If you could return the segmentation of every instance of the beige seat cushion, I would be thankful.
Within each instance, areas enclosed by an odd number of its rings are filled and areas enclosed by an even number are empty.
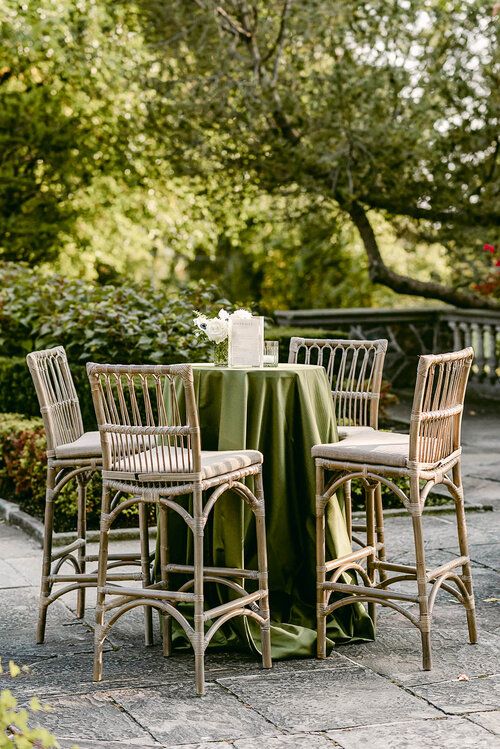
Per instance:
[[[354,462],[402,467],[407,467],[409,448],[409,435],[397,433],[383,432],[376,430],[366,431],[346,438],[337,443],[317,445],[312,448],[312,456],[341,461]]]
[[[58,459],[69,459],[101,457],[102,453],[101,448],[100,436],[98,431],[93,432],[87,432],[73,442],[60,445],[55,448],[55,457]]]
[[[372,432],[374,431],[373,427],[367,426],[339,426],[337,430],[338,432],[339,439],[343,440],[348,437],[356,436],[364,432]]]
[[[202,470],[201,474],[203,480],[226,474],[252,465],[260,465],[263,461],[263,455],[258,450],[243,450],[239,451],[201,451]],[[127,471],[140,474],[147,474],[175,472],[183,473],[181,451],[175,458],[175,450],[169,451],[168,448],[156,447],[136,455],[135,468],[133,472],[129,460],[120,462],[113,467],[115,471]],[[185,459],[185,466],[189,465],[187,453]],[[174,460],[173,466],[169,460]]]

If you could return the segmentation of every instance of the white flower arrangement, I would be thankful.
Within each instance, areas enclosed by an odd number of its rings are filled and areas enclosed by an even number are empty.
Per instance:
[[[221,309],[216,317],[210,318],[203,314],[198,314],[194,321],[195,325],[206,334],[209,340],[217,344],[221,343],[227,339],[229,334],[229,322],[230,318],[252,318],[252,313],[244,309],[239,309],[230,314],[226,310]]]

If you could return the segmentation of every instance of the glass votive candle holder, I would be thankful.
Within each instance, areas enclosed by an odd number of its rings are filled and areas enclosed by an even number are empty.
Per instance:
[[[278,366],[279,356],[279,341],[265,341],[264,344],[263,359],[263,363],[265,367],[274,367]]]

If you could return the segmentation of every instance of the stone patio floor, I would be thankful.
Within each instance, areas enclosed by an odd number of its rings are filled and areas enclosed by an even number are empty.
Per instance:
[[[105,656],[104,680],[98,685],[91,681],[93,602],[91,594],[86,620],[74,619],[75,600],[67,596],[49,609],[46,644],[37,647],[34,640],[41,552],[34,541],[17,528],[0,524],[0,651],[4,664],[10,659],[30,667],[30,672],[13,680],[3,677],[0,687],[9,687],[23,704],[34,694],[52,705],[55,711],[41,714],[40,723],[57,735],[63,749],[78,744],[81,749],[122,749],[126,747],[165,747],[181,749],[321,749],[369,747],[373,749],[455,749],[500,748],[500,419],[487,408],[468,407],[464,427],[464,482],[467,502],[493,506],[493,511],[467,513],[479,627],[479,644],[468,645],[465,612],[449,595],[441,593],[436,606],[433,640],[434,669],[430,672],[420,670],[420,635],[404,617],[389,609],[380,609],[377,639],[373,643],[339,646],[327,660],[303,659],[275,663],[273,670],[263,673],[254,657],[209,653],[206,659],[207,696],[201,699],[194,696],[192,655],[185,653],[164,660],[160,645],[145,649],[142,638],[142,616],[137,609],[116,625]],[[457,554],[452,515],[428,515],[426,522],[428,564],[437,565]],[[408,517],[387,518],[388,546],[391,557],[407,560],[411,558],[411,528]]]

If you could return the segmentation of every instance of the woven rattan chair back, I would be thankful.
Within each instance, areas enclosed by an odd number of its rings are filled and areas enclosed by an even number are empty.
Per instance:
[[[153,480],[164,473],[182,475],[199,473],[201,469],[200,434],[191,367],[184,365],[161,366],[155,365],[107,365],[91,364],[87,367],[103,448],[103,469],[106,475],[110,473],[121,474],[121,478],[126,479],[126,474],[140,474],[143,480]],[[184,391],[185,415],[181,413],[178,397],[178,383],[182,383]]]
[[[317,364],[324,367],[330,382],[337,422],[338,426],[365,426],[378,427],[378,414],[383,367],[387,346],[387,339],[369,340],[313,339],[292,337],[290,342],[289,363]]]
[[[410,461],[421,466],[434,465],[454,456],[460,451],[462,414],[467,383],[473,359],[473,349],[469,347],[460,351],[437,355],[424,355],[420,356],[411,419],[409,457]]]
[[[59,346],[50,349],[33,352],[27,355],[27,363],[33,379],[38,398],[46,433],[48,456],[52,455],[56,447],[60,445],[73,442],[82,436],[84,432],[79,401],[68,364],[67,356],[63,347]]]

